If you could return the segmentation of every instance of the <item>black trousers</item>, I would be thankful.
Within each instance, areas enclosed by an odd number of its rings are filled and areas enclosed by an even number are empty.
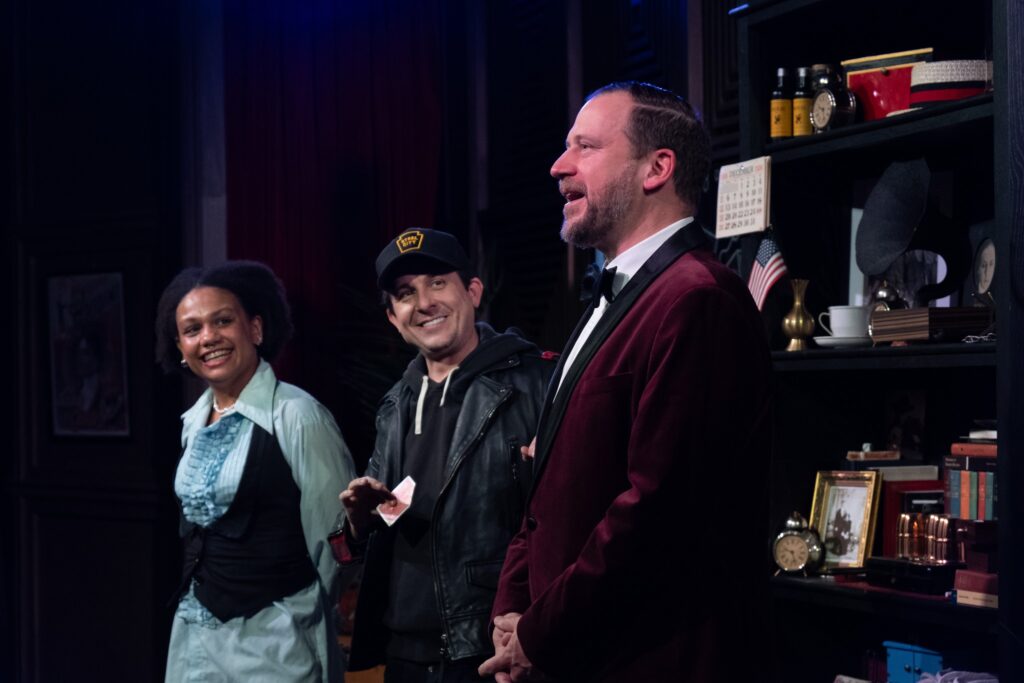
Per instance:
[[[386,663],[383,683],[493,683],[494,677],[481,678],[477,673],[477,669],[483,660],[477,659],[462,660],[455,662],[421,663],[389,657]]]

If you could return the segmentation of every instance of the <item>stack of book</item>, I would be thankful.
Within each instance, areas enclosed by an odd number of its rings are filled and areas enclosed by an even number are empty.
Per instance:
[[[871,317],[870,332],[873,342],[937,341],[957,342],[967,335],[980,333],[991,324],[991,310],[987,307],[921,307],[915,308],[873,312]]]
[[[954,585],[957,603],[979,607],[985,607],[994,608],[998,607],[998,578],[996,574],[965,569],[958,569],[955,574]]]
[[[952,444],[949,455],[944,458],[945,512],[954,518],[980,520],[996,520],[996,507],[998,480],[997,475],[997,454],[996,431],[992,429],[975,429],[969,435]]]
[[[901,459],[901,453],[898,449],[884,450],[871,450],[866,448],[859,451],[847,451],[845,469],[858,471],[869,470],[875,470],[879,472],[879,478],[884,482],[927,480],[937,480],[939,476],[939,469],[937,465],[931,465],[920,463],[912,463]]]

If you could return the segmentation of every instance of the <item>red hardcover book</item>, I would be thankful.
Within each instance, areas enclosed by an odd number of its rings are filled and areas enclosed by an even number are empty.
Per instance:
[[[996,595],[998,594],[998,575],[995,573],[990,573],[966,569],[958,569],[955,574],[954,587],[957,590],[963,590]]]
[[[997,454],[997,444],[993,443],[967,442],[954,442],[951,446],[951,454],[956,455],[988,456],[995,457]]]

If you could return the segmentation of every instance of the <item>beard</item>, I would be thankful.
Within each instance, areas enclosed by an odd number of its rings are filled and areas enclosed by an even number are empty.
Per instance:
[[[611,236],[620,229],[634,203],[631,194],[631,185],[634,169],[626,168],[622,174],[607,184],[596,201],[592,200],[591,195],[587,194],[587,208],[584,214],[573,222],[565,217],[560,232],[561,240],[581,248],[597,248],[603,251]]]

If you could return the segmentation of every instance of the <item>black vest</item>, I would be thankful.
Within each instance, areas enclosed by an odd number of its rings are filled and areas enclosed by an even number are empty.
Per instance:
[[[191,581],[195,579],[195,596],[212,614],[224,622],[239,616],[251,617],[272,602],[293,594],[315,581],[317,574],[306,548],[300,516],[300,493],[276,438],[258,425],[254,424],[250,448],[235,498],[223,516],[205,528],[187,521],[182,514],[180,521],[180,532],[184,542],[184,569],[178,599],[186,592]]]

